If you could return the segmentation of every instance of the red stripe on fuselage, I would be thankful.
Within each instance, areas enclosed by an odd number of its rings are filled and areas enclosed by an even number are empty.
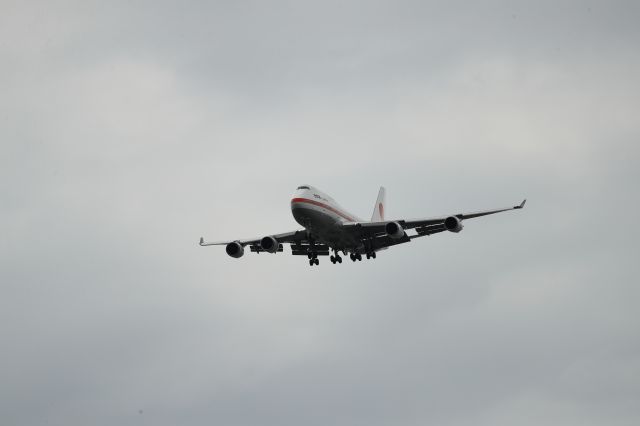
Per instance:
[[[318,206],[326,209],[335,213],[348,221],[354,222],[355,220],[335,208],[323,203],[317,201],[304,198],[293,198],[290,203],[306,203]]]

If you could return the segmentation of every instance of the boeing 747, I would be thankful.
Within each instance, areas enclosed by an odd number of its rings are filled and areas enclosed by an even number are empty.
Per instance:
[[[207,242],[200,237],[200,246],[225,245],[227,254],[235,259],[244,256],[245,247],[249,246],[251,252],[279,253],[283,251],[283,244],[290,244],[292,254],[306,256],[311,266],[319,264],[318,256],[329,256],[333,264],[342,263],[341,251],[344,256],[348,253],[352,261],[361,261],[364,254],[367,259],[376,259],[376,252],[398,244],[409,242],[413,239],[445,231],[457,233],[463,229],[463,221],[469,219],[516,209],[522,209],[527,201],[512,207],[468,213],[461,213],[431,218],[385,220],[385,206],[386,192],[384,187],[380,188],[370,221],[363,220],[348,212],[338,204],[329,196],[313,186],[303,185],[298,187],[291,201],[291,209],[294,218],[304,229],[252,239],[214,242]],[[406,232],[412,230],[411,235]]]

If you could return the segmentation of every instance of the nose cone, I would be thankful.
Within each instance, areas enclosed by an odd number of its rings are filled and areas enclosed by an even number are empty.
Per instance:
[[[291,213],[293,217],[300,225],[305,226],[307,222],[307,218],[304,211],[302,200],[308,198],[308,194],[307,193],[309,190],[302,187],[298,187],[294,193],[291,199]]]
[[[305,213],[304,204],[303,200],[312,198],[311,194],[312,190],[309,185],[300,185],[296,190],[292,198],[291,203],[291,208],[294,218],[297,222],[303,226],[306,226],[308,219]]]
[[[307,185],[302,185],[297,188],[292,197],[291,204],[292,210],[296,204],[301,200],[299,199],[308,199],[310,195],[310,187]]]

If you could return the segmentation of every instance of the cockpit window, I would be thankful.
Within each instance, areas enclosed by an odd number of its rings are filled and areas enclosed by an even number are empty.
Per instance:
[[[305,189],[309,190],[310,188],[307,186],[300,186],[296,189],[300,190],[301,189]]]

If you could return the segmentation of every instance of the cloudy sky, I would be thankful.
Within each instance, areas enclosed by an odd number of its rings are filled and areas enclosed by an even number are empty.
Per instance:
[[[441,2],[418,1],[50,2],[1,0],[0,23],[0,423],[8,425],[402,425],[640,425],[640,355],[638,190],[640,150],[640,5],[637,1]],[[368,218],[380,184],[388,187],[388,216],[417,217],[504,206],[530,199],[525,210],[469,221],[461,234],[440,233],[381,253],[376,260],[309,268],[306,259],[283,254],[228,258],[221,247],[197,247],[197,240],[246,238],[296,229],[288,204],[295,187],[306,182],[322,188],[354,214]]]

